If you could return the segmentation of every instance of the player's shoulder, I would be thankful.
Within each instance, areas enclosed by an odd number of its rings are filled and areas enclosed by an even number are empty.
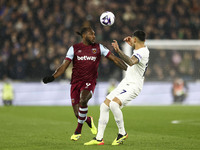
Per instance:
[[[93,47],[98,47],[102,44],[96,43],[92,44]]]
[[[77,43],[73,45],[74,50],[75,52],[81,50],[82,50],[88,47],[89,46],[84,45],[81,41],[81,43]]]
[[[72,46],[75,48],[84,46],[83,45],[83,43],[77,43]]]
[[[148,47],[146,46],[139,49],[141,51],[148,51]]]
[[[90,47],[88,46],[97,47],[101,45],[99,43],[95,43],[91,45],[85,46],[87,45],[85,45],[81,42],[82,43],[77,43],[72,46],[75,47]]]
[[[149,51],[147,47],[144,47],[139,49],[134,51],[134,55],[137,57],[142,58],[140,59],[144,58],[148,58],[149,56]]]
[[[149,54],[149,50],[147,46],[144,47],[139,49],[138,52],[140,53],[144,53]]]
[[[148,56],[150,52],[147,46],[145,48],[145,52]]]
[[[99,43],[99,45],[100,49],[107,50],[108,50],[108,48],[102,44]]]

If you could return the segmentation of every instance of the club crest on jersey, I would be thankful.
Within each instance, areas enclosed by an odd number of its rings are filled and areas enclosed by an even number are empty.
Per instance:
[[[97,49],[96,48],[92,48],[92,51],[95,55],[97,51]]]

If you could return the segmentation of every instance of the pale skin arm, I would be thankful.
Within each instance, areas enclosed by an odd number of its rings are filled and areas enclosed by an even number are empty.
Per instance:
[[[119,55],[122,60],[126,62],[129,66],[131,66],[138,63],[139,62],[137,58],[134,56],[131,57],[131,58],[122,52],[119,48],[119,46],[116,40],[112,40],[114,41],[112,44],[112,45],[115,50]],[[130,38],[132,37],[127,37],[127,40],[125,37],[124,41],[125,41],[130,45],[132,45],[132,42]]]
[[[53,78],[58,78],[59,76],[63,74],[68,67],[71,62],[68,60],[64,60],[62,64],[57,68],[53,75],[55,77]]]
[[[127,43],[132,47],[133,45],[132,37],[130,36],[128,36],[124,38],[124,41]]]

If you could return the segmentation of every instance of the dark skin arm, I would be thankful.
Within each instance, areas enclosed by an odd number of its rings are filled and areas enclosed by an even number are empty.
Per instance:
[[[68,67],[71,62],[68,60],[64,60],[62,64],[57,68],[53,75],[54,78],[58,78],[59,76],[63,74]]]
[[[56,79],[54,78],[57,78],[65,72],[65,71],[68,67],[71,62],[72,61],[66,60],[64,60],[62,64],[58,67],[52,76],[47,76],[43,78],[43,83],[48,84],[46,83],[52,82]]]
[[[117,53],[119,54],[120,58],[124,61],[130,66],[131,66],[138,63],[139,62],[137,58],[134,56],[131,57],[131,58],[122,52],[119,48],[118,44],[116,40],[114,40],[114,43],[113,41],[112,45]]]
[[[112,53],[108,56],[108,59],[112,60],[118,67],[124,70],[127,70],[127,66],[121,59],[117,57]]]

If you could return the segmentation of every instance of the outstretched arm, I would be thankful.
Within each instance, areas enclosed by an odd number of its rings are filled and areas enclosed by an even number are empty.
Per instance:
[[[117,57],[112,53],[108,56],[108,59],[112,60],[118,67],[124,70],[127,70],[127,66],[121,59]]]
[[[59,76],[63,74],[68,67],[70,63],[70,61],[68,60],[64,60],[62,64],[58,67],[52,76],[48,76],[43,78],[43,81],[45,84],[50,82],[54,81],[54,79],[59,77]]]
[[[66,60],[64,60],[62,64],[61,63],[60,67],[57,68],[53,75],[54,77],[55,78],[56,78],[63,74],[68,67],[71,62],[72,61]]]
[[[112,44],[112,45],[115,50],[119,55],[122,60],[126,62],[129,66],[131,66],[138,63],[139,62],[137,58],[134,56],[131,57],[131,58],[122,52],[119,48],[119,46],[116,40],[112,40],[114,41]]]

